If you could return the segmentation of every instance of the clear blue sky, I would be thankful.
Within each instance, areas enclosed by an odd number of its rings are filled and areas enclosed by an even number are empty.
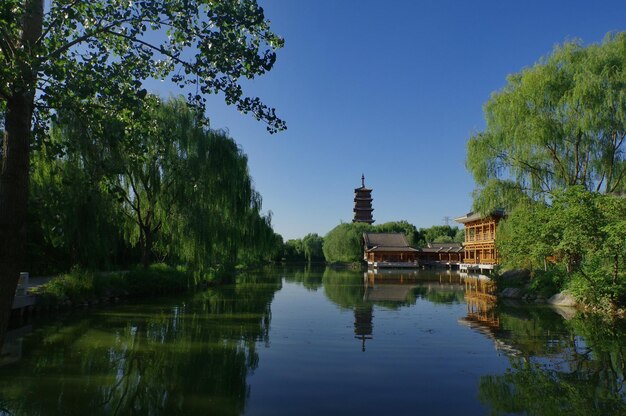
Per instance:
[[[443,224],[443,218],[462,215],[469,211],[474,183],[464,164],[466,142],[471,135],[484,127],[482,107],[492,92],[503,88],[507,75],[532,64],[551,51],[554,45],[569,39],[580,38],[587,44],[601,41],[607,32],[626,30],[626,1],[478,1],[260,0],[274,31],[285,38],[285,47],[279,51],[277,63],[271,73],[245,84],[247,94],[260,97],[288,122],[288,131],[269,136],[263,124],[226,106],[221,98],[211,98],[208,112],[213,128],[226,128],[248,154],[251,173],[264,200],[264,211],[272,210],[274,229],[286,239],[301,237],[312,231],[323,235],[339,223],[352,220],[353,189],[359,186],[362,172],[373,191],[375,223],[405,219],[419,227]]]

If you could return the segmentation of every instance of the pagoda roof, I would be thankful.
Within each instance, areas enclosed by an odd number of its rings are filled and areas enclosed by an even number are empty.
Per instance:
[[[462,244],[458,243],[429,243],[427,247],[424,247],[420,249],[421,252],[430,253],[455,253],[462,252],[463,248]]]
[[[363,235],[366,251],[370,252],[391,251],[420,251],[409,246],[405,235],[401,233],[371,233],[365,232]]]
[[[372,190],[372,189],[364,187],[358,187],[360,188],[355,188],[354,190],[355,194],[357,192],[371,192]]]
[[[464,224],[470,222],[475,221],[489,217],[502,218],[507,215],[503,209],[497,209],[486,215],[481,215],[480,213],[472,212],[469,213],[464,216],[458,217],[454,219],[456,222]]]

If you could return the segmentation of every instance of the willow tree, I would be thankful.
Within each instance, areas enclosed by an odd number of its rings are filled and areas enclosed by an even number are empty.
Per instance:
[[[91,268],[107,266],[123,246],[122,241],[122,228],[123,218],[120,205],[113,194],[106,190],[107,175],[106,162],[109,158],[101,140],[93,140],[90,129],[84,129],[74,120],[67,118],[63,124],[55,123],[46,142],[33,152],[30,189],[29,224],[30,233],[28,259],[40,263],[40,272],[50,273],[56,265],[65,270],[74,265]],[[54,250],[56,258],[48,258],[44,255],[50,250]],[[79,143],[79,148],[67,145]]]
[[[180,109],[176,111],[168,111],[171,120],[164,125],[174,126],[171,133],[175,141],[163,171],[174,178],[172,185],[165,188],[170,212],[163,231],[168,233],[171,251],[184,261],[201,270],[211,267],[230,269],[236,264],[240,248],[252,245],[264,237],[263,232],[271,228],[269,221],[260,215],[261,197],[253,188],[246,157],[234,140],[222,132],[205,129],[195,124],[192,113]],[[179,107],[185,104],[178,103]]]
[[[202,106],[205,94],[223,92],[227,104],[236,105],[239,110],[267,123],[270,132],[281,130],[286,126],[274,113],[257,98],[246,97],[239,82],[241,78],[253,78],[270,70],[275,62],[275,50],[283,45],[282,39],[272,33],[262,10],[254,0],[219,0],[213,1],[193,0],[178,2],[115,0],[3,0],[0,5],[0,108],[4,113],[4,130],[0,184],[0,334],[4,331],[16,286],[25,246],[25,224],[28,196],[29,154],[39,132],[47,126],[49,117],[55,110],[72,108],[86,112],[98,105],[113,111],[131,106],[146,96],[141,84],[147,79],[167,79],[181,88],[189,87],[189,99]]]
[[[533,66],[509,76],[505,88],[493,94],[485,106],[486,129],[471,138],[468,144],[467,166],[479,187],[475,195],[475,207],[483,212],[499,206],[510,207],[521,199],[546,200],[556,190],[579,184],[589,190],[607,193],[622,191],[626,188],[625,138],[626,130],[626,33],[607,35],[602,43],[585,47],[579,42],[569,42],[555,48],[553,52]]]

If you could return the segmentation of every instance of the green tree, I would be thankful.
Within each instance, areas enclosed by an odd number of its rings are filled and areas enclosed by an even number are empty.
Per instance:
[[[626,303],[626,274],[624,268],[626,261],[626,226],[623,219],[626,214],[626,200],[621,197],[586,191],[583,186],[572,186],[567,189],[554,192],[550,206],[542,202],[530,202],[518,205],[499,226],[497,245],[505,268],[526,268],[532,271],[542,270],[558,286],[554,289],[559,290],[566,286],[573,290],[582,300],[595,306],[614,307]]]
[[[290,239],[285,242],[283,249],[283,255],[287,261],[304,261],[304,253],[302,243],[302,239]]]
[[[371,225],[364,223],[342,223],[327,233],[324,239],[323,250],[326,261],[330,263],[335,263],[342,262],[349,263],[361,261],[363,256],[363,232],[370,232],[374,229]]]
[[[424,246],[428,243],[448,243],[455,242],[459,229],[456,227],[452,227],[448,225],[442,225],[440,226],[436,225],[428,228],[421,228],[419,231],[421,239],[420,246]]]
[[[302,245],[304,254],[307,262],[309,263],[313,260],[324,260],[323,245],[323,238],[314,232],[313,234],[307,234],[302,240]]]
[[[382,232],[400,233],[404,233],[410,246],[417,247],[420,238],[420,234],[416,227],[412,224],[405,220],[389,222],[374,226],[373,232]]]
[[[104,171],[87,149],[92,143],[88,143],[87,137],[83,136],[84,151],[70,151],[65,145],[69,133],[66,126],[55,124],[47,141],[33,153],[31,181],[30,229],[40,236],[39,249],[32,250],[36,243],[31,239],[29,260],[39,266],[39,272],[49,273],[56,270],[45,265],[52,263],[57,267],[66,270],[74,264],[90,268],[97,267],[105,267],[112,259],[119,248],[129,248],[123,244],[123,230],[119,225],[123,223],[122,210],[112,194],[106,191]],[[50,252],[44,247],[52,247],[56,250],[52,259],[44,256]],[[59,148],[64,149],[62,156],[57,153]]]
[[[626,133],[626,97],[623,93],[626,69],[626,33],[607,35],[603,43],[584,47],[577,41],[558,46],[552,53],[531,67],[509,76],[505,88],[493,94],[485,106],[486,129],[472,137],[468,143],[467,166],[478,185],[474,200],[475,208],[482,212],[487,212],[495,208],[511,208],[526,197],[546,201],[555,190],[577,185],[586,189],[608,193],[623,190],[626,183],[625,143]]]
[[[323,250],[326,261],[331,263],[340,262],[344,262],[348,263],[361,261],[363,256],[363,232],[369,232],[392,233],[403,233],[407,238],[409,245],[415,247],[419,245],[421,241],[421,235],[414,225],[404,220],[400,221],[383,223],[375,226],[364,223],[342,223],[329,232],[324,238]]]
[[[190,100],[202,107],[204,102],[203,94],[223,92],[227,104],[235,104],[241,112],[252,112],[255,118],[266,121],[271,132],[285,128],[285,123],[257,98],[245,97],[239,81],[242,77],[251,79],[270,70],[276,60],[275,50],[283,45],[283,40],[271,32],[263,11],[254,0],[230,1],[140,2],[109,0],[84,1],[78,0],[58,0],[44,7],[44,0],[10,0],[0,3],[0,61],[0,108],[4,113],[4,129],[0,194],[0,334],[4,333],[22,262],[25,245],[25,225],[28,197],[29,157],[34,141],[33,129],[38,133],[47,126],[49,118],[56,110],[73,108],[85,112],[103,109],[114,112],[119,109],[131,107],[147,95],[141,84],[147,79],[168,79],[182,88],[188,87]]]

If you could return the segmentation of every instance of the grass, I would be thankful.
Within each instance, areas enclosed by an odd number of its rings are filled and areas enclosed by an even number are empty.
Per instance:
[[[144,296],[169,293],[178,293],[186,291],[204,282],[213,281],[213,276],[209,274],[203,276],[199,276],[181,267],[173,267],[163,264],[155,264],[146,269],[138,267],[126,272],[99,273],[76,268],[72,269],[69,273],[63,274],[37,289],[33,294],[38,297],[38,303],[45,306],[50,306],[63,304],[69,301],[73,304],[84,303],[96,299],[124,296]]]

